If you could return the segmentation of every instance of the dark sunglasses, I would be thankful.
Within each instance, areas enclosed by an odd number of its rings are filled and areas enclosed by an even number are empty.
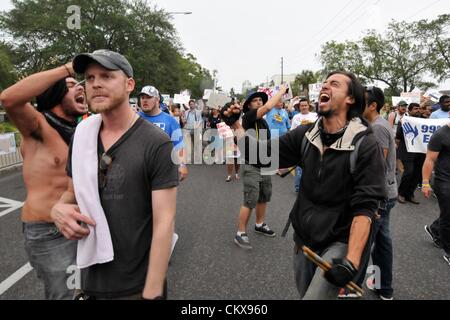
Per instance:
[[[111,166],[113,159],[112,157],[105,153],[103,153],[100,159],[99,164],[99,184],[101,189],[105,188],[107,183],[107,173],[109,169]]]

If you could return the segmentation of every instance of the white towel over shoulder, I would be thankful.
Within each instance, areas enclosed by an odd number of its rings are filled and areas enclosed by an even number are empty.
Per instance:
[[[78,241],[77,254],[77,266],[80,268],[85,268],[95,264],[99,264],[109,262],[114,259],[114,255],[111,237],[109,227],[100,200],[98,188],[98,159],[97,148],[98,136],[102,120],[101,115],[93,115],[80,123],[77,127],[74,136],[72,151],[72,176],[76,199],[79,207],[82,214],[86,215],[93,219],[96,223],[95,227],[89,226],[90,234],[86,237]]]

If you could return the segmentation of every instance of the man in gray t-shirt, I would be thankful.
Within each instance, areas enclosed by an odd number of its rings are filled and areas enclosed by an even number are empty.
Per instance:
[[[366,106],[363,115],[370,123],[377,141],[383,152],[384,157],[386,161],[385,183],[387,194],[387,198],[380,206],[373,231],[374,246],[372,252],[372,256],[373,264],[379,266],[381,273],[381,283],[374,283],[374,287],[381,300],[393,300],[392,275],[393,256],[392,243],[389,228],[389,220],[390,212],[396,203],[397,193],[397,186],[395,174],[396,158],[396,153],[394,136],[389,124],[379,113],[384,104],[384,95],[382,89],[375,87],[366,87]]]

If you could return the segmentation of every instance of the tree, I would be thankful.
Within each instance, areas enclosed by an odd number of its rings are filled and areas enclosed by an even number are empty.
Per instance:
[[[97,49],[108,49],[119,52],[126,56],[133,67],[137,91],[144,85],[151,84],[157,87],[161,92],[176,93],[188,85],[198,86],[190,89],[197,94],[200,90],[202,81],[208,78],[209,72],[201,67],[192,56],[184,54],[174,27],[170,20],[170,15],[163,10],[149,6],[147,0],[12,0],[13,9],[0,14],[0,29],[4,31],[2,37],[11,47],[13,54],[13,62],[20,77],[56,66],[71,60],[76,53],[91,52]],[[81,10],[80,29],[69,28],[67,24],[71,14],[67,13],[67,8],[75,3]]]
[[[429,69],[433,76],[435,76],[438,80],[442,82],[450,78],[450,38],[445,36],[448,32],[450,25],[450,14],[439,15],[437,19],[430,22],[423,20],[419,21],[417,25],[418,34],[420,35],[420,39],[426,44],[429,49]]]
[[[309,95],[309,84],[317,83],[321,77],[321,76],[320,72],[314,72],[310,70],[304,70],[299,74],[297,75],[294,82],[292,86],[293,95],[296,96],[302,95],[307,96]]]
[[[15,72],[14,66],[11,61],[11,52],[7,45],[0,43],[0,92],[11,85],[17,80],[17,76]]]
[[[354,42],[348,40],[344,43],[328,42],[322,47],[321,56],[321,61],[324,67],[324,72],[338,69],[350,71],[358,75],[363,82],[378,81],[385,83],[389,88],[388,92],[398,95],[402,91],[407,92],[417,88],[424,90],[436,86],[433,82],[423,80],[431,72],[441,80],[448,76],[448,70],[444,67],[448,59],[448,48],[443,54],[441,48],[447,48],[449,39],[441,29],[443,24],[448,23],[449,17],[445,15],[429,23],[425,21],[413,22],[391,22],[384,36],[370,30],[366,34],[361,40]],[[434,39],[434,47],[430,46],[430,38]]]

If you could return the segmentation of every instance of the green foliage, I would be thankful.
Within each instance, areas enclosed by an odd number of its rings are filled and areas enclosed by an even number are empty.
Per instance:
[[[4,31],[2,37],[10,46],[13,52],[12,61],[20,77],[54,67],[70,61],[78,53],[91,52],[97,49],[110,49],[121,53],[126,56],[133,67],[136,81],[136,91],[145,85],[151,84],[157,87],[161,93],[177,93],[187,88],[197,97],[203,94],[203,88],[211,83],[210,73],[198,64],[193,56],[184,54],[169,14],[163,10],[150,6],[146,0],[12,0],[13,9],[0,15],[0,29]],[[73,13],[67,13],[67,8],[72,5],[79,6],[81,14],[80,29],[70,29],[67,24]]]
[[[293,96],[299,96],[301,95],[308,96],[309,92],[309,88],[308,85],[310,84],[317,83],[321,78],[322,77],[320,72],[314,72],[310,70],[304,70],[299,74],[297,75],[294,82],[291,87]]]
[[[11,61],[11,52],[9,48],[4,44],[0,42],[0,92],[14,83],[17,79],[17,77],[14,66]]]
[[[450,15],[443,15],[430,22],[425,20],[414,22],[398,22],[392,21],[384,35],[378,34],[374,31],[369,30],[361,40],[355,42],[349,41],[342,43],[331,41],[322,46],[321,61],[324,67],[323,71],[328,72],[332,70],[346,70],[355,73],[365,82],[380,81],[386,84],[389,88],[388,92],[393,95],[399,95],[402,91],[407,92],[417,88],[424,90],[435,87],[435,83],[423,80],[427,75],[432,74],[440,81],[449,78],[450,70],[450,41],[444,29],[450,25]]]

